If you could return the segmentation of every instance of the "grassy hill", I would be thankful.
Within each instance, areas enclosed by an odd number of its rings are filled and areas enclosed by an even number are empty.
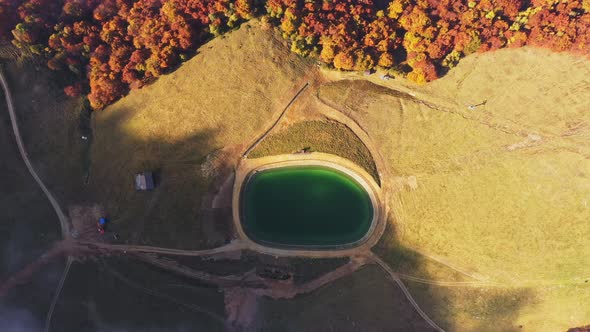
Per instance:
[[[94,202],[105,206],[123,241],[192,249],[216,245],[224,239],[212,235],[210,220],[202,216],[207,198],[214,194],[221,175],[236,161],[240,151],[268,127],[295,93],[306,81],[328,82],[308,89],[306,96],[347,115],[365,131],[381,158],[391,214],[390,231],[376,251],[403,273],[435,281],[470,281],[459,269],[484,281],[480,285],[455,287],[410,282],[408,286],[421,305],[433,319],[449,330],[470,331],[498,330],[553,331],[587,324],[590,320],[590,268],[590,220],[589,103],[590,62],[571,56],[527,48],[469,56],[442,79],[421,87],[402,80],[383,81],[376,77],[325,71],[320,79],[316,67],[290,52],[277,35],[253,21],[203,46],[197,55],[174,72],[94,115],[90,150],[80,139],[81,100],[67,100],[53,88],[47,93],[51,76],[34,72],[11,76],[27,143],[36,167],[65,205]],[[314,317],[328,306],[357,309],[346,304],[363,296],[372,301],[380,282],[362,283],[380,272],[367,270],[313,294],[290,301],[263,301],[259,320],[269,326],[295,320],[302,330],[314,322],[300,318]],[[298,128],[293,124],[260,145],[269,153],[286,152],[305,144],[307,134],[294,141],[282,134]],[[157,191],[137,194],[133,187],[133,173],[144,170],[157,170],[161,181]],[[396,292],[375,299],[381,309],[396,305],[394,310],[407,318],[400,323],[412,325],[414,311],[407,311]],[[390,330],[397,322],[385,312],[374,312],[383,329]],[[293,310],[295,303],[321,303],[305,311]],[[302,112],[297,120],[319,120]],[[9,207],[15,199],[8,197],[2,203]],[[6,154],[14,154],[4,139]],[[486,102],[472,110],[466,106]],[[14,172],[15,166],[8,166],[4,172]],[[83,182],[89,170],[88,185]],[[11,211],[12,220],[20,215]]]
[[[120,224],[121,233],[131,241],[178,247],[192,248],[216,245],[210,233],[206,234],[202,213],[203,199],[218,173],[238,159],[238,153],[272,123],[299,88],[306,82],[304,77],[310,69],[309,64],[290,52],[273,32],[264,30],[254,21],[223,37],[213,40],[201,48],[196,56],[171,74],[162,77],[153,84],[131,94],[96,115],[94,119],[94,140],[92,154],[92,173],[90,184],[96,188],[97,198]],[[133,186],[133,174],[144,170],[158,170],[162,182],[154,193],[136,193]]]
[[[590,113],[586,112],[590,99],[587,83],[590,61],[561,54],[552,54],[542,50],[525,48],[521,50],[507,50],[469,57],[443,79],[423,87],[392,82],[386,83],[392,90],[346,75],[349,79],[323,85],[319,92],[320,99],[343,110],[366,130],[378,146],[389,172],[390,204],[396,230],[396,244],[437,258],[499,285],[512,287],[515,298],[524,289],[528,295],[513,320],[534,330],[557,330],[590,320],[590,310],[578,306],[590,298],[590,290],[586,281],[590,273],[590,235],[588,199],[590,195],[590,163],[587,158]],[[442,318],[466,309],[464,303],[469,297],[458,293],[474,291],[432,287],[424,299],[433,297],[434,291],[455,304],[434,309],[434,315]],[[502,301],[494,301],[481,294],[480,300],[468,307],[484,306],[470,319],[486,321],[492,327],[493,311],[507,305]],[[481,330],[463,317],[459,325],[468,330]],[[470,110],[467,106],[485,101],[485,105]],[[406,184],[411,177],[415,183],[412,187]]]
[[[579,305],[590,298],[585,281],[588,274],[588,211],[584,204],[590,193],[586,177],[589,167],[585,156],[587,89],[582,89],[590,64],[575,57],[527,48],[470,56],[444,78],[422,88],[403,81],[384,82],[373,76],[367,81],[354,74],[326,73],[327,84],[312,92],[321,101],[353,118],[369,135],[385,162],[392,215],[393,243],[385,243],[383,252],[392,251],[393,263],[404,267],[406,271],[434,280],[446,280],[455,273],[420,254],[425,254],[490,282],[490,286],[461,287],[409,284],[421,303],[435,319],[451,330],[481,331],[499,328],[549,331],[583,324],[590,318],[590,311]],[[273,35],[249,24],[225,38],[215,40],[176,72],[122,100],[96,116],[92,179],[102,202],[128,225],[130,234],[142,234],[136,240],[154,243],[203,246],[206,235],[198,221],[199,199],[213,180],[202,175],[202,165],[213,151],[238,149],[266,127],[312,67],[290,54]],[[163,184],[156,199],[137,195],[130,186],[121,186],[133,172],[146,168],[162,169]],[[404,257],[394,253],[402,248],[422,257],[417,263],[403,265]],[[277,136],[262,144],[302,145]],[[486,103],[470,111],[467,105]]]

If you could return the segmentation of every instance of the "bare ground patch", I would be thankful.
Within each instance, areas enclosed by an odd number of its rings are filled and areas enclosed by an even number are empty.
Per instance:
[[[257,312],[257,295],[252,291],[247,289],[237,288],[231,288],[224,290],[224,294],[226,313],[226,325],[232,330],[256,330],[252,325],[255,320]]]
[[[72,232],[75,238],[86,241],[90,241],[103,242],[105,237],[106,236],[100,234],[97,228],[97,223],[101,217],[105,217],[105,209],[96,204],[86,206],[76,205],[68,207],[69,218],[73,227]]]

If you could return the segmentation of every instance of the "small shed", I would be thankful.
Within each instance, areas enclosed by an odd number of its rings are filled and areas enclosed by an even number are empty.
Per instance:
[[[135,189],[138,191],[146,191],[153,190],[155,186],[154,184],[153,173],[149,171],[139,173],[135,175]]]

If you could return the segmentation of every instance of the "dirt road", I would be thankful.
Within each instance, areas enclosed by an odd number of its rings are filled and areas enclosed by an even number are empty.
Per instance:
[[[41,189],[51,204],[59,220],[63,239],[67,238],[69,235],[69,226],[68,221],[56,199],[47,188],[36,172],[29,158],[22,139],[18,125],[11,94],[7,82],[3,73],[2,68],[0,68],[0,83],[3,89],[12,127],[19,152],[29,172]]]
[[[29,158],[22,139],[18,125],[11,93],[1,67],[0,68],[0,83],[4,92],[7,108],[10,118],[11,124],[19,152],[29,172],[43,192],[49,201],[59,220],[61,229],[62,237],[66,240],[70,234],[68,221],[59,204],[55,198],[45,185],[35,170]],[[45,331],[49,330],[52,314],[64,284],[71,265],[73,260],[70,256],[68,256],[65,268],[55,293],[46,321]]]
[[[418,304],[414,299],[405,285],[397,274],[384,261],[377,256],[371,253],[370,257],[372,261],[378,265],[385,271],[389,274],[392,279],[400,288],[408,300],[412,305],[421,317],[432,327],[436,330],[444,332],[444,330],[440,327],[422,310]]]

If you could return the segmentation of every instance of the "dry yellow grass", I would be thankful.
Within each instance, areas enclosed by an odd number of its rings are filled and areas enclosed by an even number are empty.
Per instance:
[[[516,329],[550,331],[584,324],[590,317],[590,310],[580,304],[590,297],[584,279],[590,275],[590,232],[587,203],[590,198],[590,166],[587,160],[588,116],[584,111],[590,98],[590,89],[583,88],[590,63],[570,56],[531,49],[509,50],[468,57],[444,78],[421,88],[404,82],[377,82],[412,93],[408,95],[361,80],[345,80],[326,84],[317,91],[321,100],[353,118],[369,135],[385,162],[387,177],[384,184],[393,189],[390,202],[398,236],[390,250],[407,250],[408,254],[392,253],[389,259],[407,273],[434,280],[463,281],[469,279],[414,253],[419,252],[434,255],[451,264],[503,285],[478,288],[462,287],[414,286],[421,303],[443,326],[456,330]],[[111,201],[111,208],[124,216],[124,209],[132,210],[127,219],[131,230],[142,230],[142,240],[186,246],[192,238],[195,246],[203,246],[204,236],[198,223],[199,198],[210,181],[199,172],[206,156],[216,149],[252,141],[271,121],[311,67],[288,52],[272,34],[247,25],[225,38],[214,40],[203,48],[202,52],[175,72],[141,91],[136,91],[97,116],[93,179],[103,200]],[[141,211],[152,204],[146,196],[137,197],[130,186],[121,186],[133,172],[146,167],[163,169],[164,182],[152,208],[142,217]],[[466,106],[486,100],[486,105],[470,111]],[[404,258],[415,261],[405,265]]]
[[[211,183],[210,170],[203,171],[203,163],[211,164],[212,152],[225,148],[236,152],[255,138],[274,121],[284,106],[305,82],[303,78],[309,69],[308,64],[289,51],[272,31],[265,31],[254,21],[243,25],[238,30],[205,44],[193,59],[185,63],[173,73],[162,77],[153,84],[129,95],[96,115],[94,123],[95,139],[93,146],[93,168],[91,183],[97,190],[98,199],[113,216],[120,220],[123,236],[130,241],[181,247],[201,247],[219,243],[208,243],[201,217],[202,199]],[[156,191],[148,194],[135,192],[132,182],[133,173],[146,169],[160,170],[162,183]]]
[[[433,308],[433,316],[447,318],[449,328],[469,331],[521,325],[528,331],[556,331],[590,322],[590,310],[585,304],[590,296],[590,286],[585,282],[590,275],[590,163],[588,156],[590,89],[587,84],[590,71],[590,61],[563,54],[553,54],[543,50],[525,48],[518,50],[506,50],[468,57],[446,76],[424,87],[417,87],[405,82],[374,82],[412,93],[408,94],[386,89],[361,80],[344,80],[324,85],[318,93],[321,99],[348,114],[366,129],[384,157],[391,181],[385,184],[393,188],[390,202],[398,236],[394,245],[436,256],[447,262],[507,287],[502,293],[508,298],[520,297],[521,288],[526,290],[525,298],[509,313],[510,319],[501,324],[491,312],[509,305],[485,291],[479,302],[466,305],[476,289],[454,288],[446,290],[445,300],[450,304],[445,310]],[[399,187],[399,180],[415,176],[416,185]],[[423,300],[436,302],[432,288]],[[486,101],[486,105],[470,110],[466,106]],[[430,278],[440,279],[436,271]],[[342,75],[354,79],[355,75]]]
[[[408,287],[420,305],[424,307],[429,316],[449,331],[560,331],[566,331],[568,328],[587,325],[590,315],[587,304],[590,300],[590,293],[587,285],[536,286],[520,287],[445,287],[421,284],[413,282],[407,282]]]
[[[590,229],[585,222],[590,216],[587,200],[590,196],[590,164],[582,153],[586,146],[569,137],[553,136],[537,131],[513,130],[515,123],[496,116],[493,101],[493,86],[481,82],[482,89],[486,89],[490,97],[488,103],[478,111],[464,111],[462,106],[427,106],[408,95],[393,95],[360,81],[342,81],[323,86],[320,90],[320,98],[335,104],[349,105],[349,115],[358,120],[379,146],[392,176],[416,176],[417,188],[398,190],[392,197],[391,205],[402,232],[404,244],[445,257],[460,265],[470,267],[492,279],[505,282],[544,281],[559,281],[583,278],[590,274]],[[515,94],[523,90],[517,84],[522,80],[515,80],[512,84]],[[555,121],[547,116],[546,127],[554,126]],[[582,113],[575,121],[584,122],[587,116]],[[480,112],[472,117],[462,112]],[[502,82],[498,86],[504,88],[510,82]],[[504,54],[490,54],[497,58]],[[466,70],[460,66],[456,70]]]

